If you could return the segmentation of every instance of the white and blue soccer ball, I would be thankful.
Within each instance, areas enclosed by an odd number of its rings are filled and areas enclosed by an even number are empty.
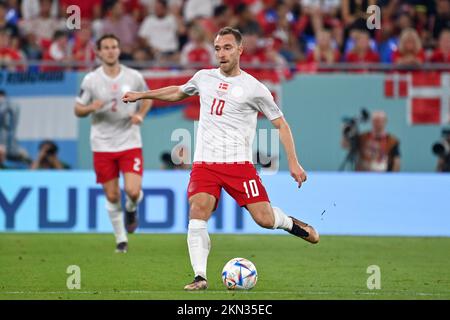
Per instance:
[[[222,280],[224,285],[230,290],[247,290],[252,289],[256,285],[258,276],[256,268],[254,264],[250,261],[244,258],[232,258],[224,267],[222,273]]]

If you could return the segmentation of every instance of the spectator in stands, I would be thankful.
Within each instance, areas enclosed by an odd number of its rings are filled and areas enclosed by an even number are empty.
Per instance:
[[[382,21],[381,30],[379,30],[377,39],[378,45],[378,50],[381,62],[391,63],[395,52],[398,48],[399,38],[402,31],[403,30],[409,29],[414,27],[413,19],[409,12],[405,10],[396,13],[395,5],[395,1],[388,3],[386,10],[382,10]]]
[[[214,11],[214,1],[194,0],[186,0],[184,4],[184,11],[183,9],[184,21],[188,24],[194,20],[200,18],[212,18]]]
[[[270,38],[272,42],[271,46],[274,51],[278,52],[281,57],[288,62],[295,62],[303,59],[304,55],[300,48],[299,40],[295,32],[297,21],[293,13],[294,8],[292,5],[285,3],[279,3],[277,6],[277,14],[278,18],[276,28],[273,32]]]
[[[12,35],[10,39],[10,45],[12,50],[14,50],[19,53],[20,58],[24,63],[21,65],[24,67],[19,70],[21,71],[26,69],[26,64],[27,56],[25,51],[24,50],[24,43],[23,38],[19,37],[21,36],[17,34],[18,35]]]
[[[22,0],[20,6],[20,11],[23,19],[27,20],[38,16],[40,8],[39,7],[39,0]]]
[[[22,19],[26,19],[26,20],[34,18],[38,16],[40,11],[40,0],[21,0],[20,7],[20,11]],[[59,14],[58,6],[60,1],[56,0],[52,0],[51,11],[51,16],[56,18]]]
[[[393,51],[395,51],[397,47],[397,38],[395,35],[395,25],[397,20],[394,18],[393,7],[394,2],[389,2],[385,6],[381,7],[381,14],[383,18],[381,25],[381,29],[376,32],[376,37],[378,49],[379,56],[382,63],[391,63]]]
[[[40,11],[38,16],[27,20],[23,20],[21,25],[21,29],[22,33],[26,36],[28,41],[35,44],[42,49],[43,53],[50,46],[53,36],[57,30],[64,30],[66,27],[65,20],[54,17],[51,16],[52,0],[40,0]]]
[[[321,30],[318,34],[316,40],[316,44],[313,50],[308,53],[307,58],[307,62],[312,63],[312,62],[319,63],[337,63],[340,59],[340,54],[338,49],[333,47],[331,36],[330,32],[326,30]]]
[[[7,17],[7,21],[15,25],[16,26],[18,26],[19,21],[21,18],[20,5],[19,0],[6,0],[8,7]]]
[[[395,64],[399,66],[410,67],[416,67],[423,63],[425,59],[424,53],[422,49],[422,45],[418,34],[415,29],[411,28],[403,30],[400,36],[398,50],[393,53],[393,57],[392,59]]]
[[[345,28],[345,29],[350,30],[355,28],[360,29],[366,28],[366,23],[368,15],[367,12],[367,8],[371,5],[376,5],[376,0],[341,0],[341,14]]]
[[[432,29],[429,17],[434,9],[432,1],[419,0],[415,0],[415,4],[413,8],[413,12],[414,12],[413,16],[415,28],[418,33],[424,48],[430,48],[434,46],[434,41],[432,33]]]
[[[399,140],[394,136],[386,132],[387,117],[384,111],[374,111],[372,114],[372,130],[368,132],[358,134],[353,138],[346,134],[343,135],[342,140],[342,147],[346,149],[351,149],[353,144],[355,148],[356,162],[355,171],[389,172],[398,171],[400,170],[400,161]]]
[[[95,44],[93,38],[91,26],[91,22],[87,20],[82,20],[80,29],[75,31],[71,46],[72,48],[72,57],[74,62],[90,65],[96,60],[95,49]],[[80,66],[75,69],[80,70],[85,70],[89,69],[89,66]]]
[[[3,28],[4,29],[0,29],[0,68],[2,69],[6,68],[9,71],[23,71],[25,67],[23,62],[24,62],[23,58],[20,52],[12,47],[11,37],[7,29]]]
[[[46,72],[55,71],[70,70],[71,66],[65,66],[63,65],[72,62],[72,52],[69,46],[69,39],[68,35],[65,31],[59,30],[54,33],[52,44],[51,44],[44,54],[43,60],[50,62],[57,62],[62,65],[44,65],[40,70]]]
[[[0,170],[8,169],[9,168],[5,165],[6,157],[6,147],[4,145],[0,144]]]
[[[438,47],[435,49],[430,58],[430,62],[435,63],[450,63],[450,29],[444,29],[441,33],[439,37]]]
[[[53,141],[49,140],[45,140],[40,143],[39,148],[39,153],[37,157],[33,162],[31,166],[31,170],[44,169],[70,169],[70,166],[60,160],[58,156],[58,147]]]
[[[108,34],[114,34],[120,39],[121,47],[121,60],[132,60],[132,52],[138,47],[137,38],[137,32],[139,27],[133,18],[129,15],[125,13],[124,6],[121,0],[111,0],[107,5],[105,17],[102,22],[102,31],[101,35]]]
[[[367,20],[368,16],[367,11],[368,6],[376,4],[376,0],[341,0],[341,16],[343,27],[343,34],[342,49],[344,53],[347,52],[347,43],[350,36],[352,30],[356,29],[358,30],[367,29]],[[374,32],[372,29],[371,36]]]
[[[222,28],[229,25],[233,25],[236,23],[231,9],[225,5],[222,4],[217,6],[214,8],[213,17],[202,19],[199,21],[206,33],[207,40],[212,43],[217,32]]]
[[[5,1],[1,0],[0,1],[0,29],[4,29],[8,31],[11,36],[16,36],[20,33],[18,33],[18,29],[16,25],[7,20],[7,13],[8,7]]]
[[[262,29],[264,37],[270,37],[272,33],[276,30],[277,20],[278,22],[277,5],[277,0],[263,0],[263,7],[261,11],[257,15],[257,20]]]
[[[140,70],[142,70],[146,68],[146,66],[150,60],[153,60],[152,53],[146,48],[139,48],[135,50],[134,49],[133,55],[132,57],[135,64],[134,68]]]
[[[262,39],[256,34],[243,34],[243,51],[240,58],[241,64],[244,70],[253,76],[261,80],[270,80],[277,82],[280,80],[279,75],[273,71],[280,67],[284,67],[285,61],[281,56]]]
[[[6,156],[8,160],[26,163],[31,163],[27,153],[24,149],[20,147],[17,138],[17,128],[19,117],[20,109],[18,105],[14,103],[8,98],[7,94],[4,90],[0,89],[0,145],[5,146],[6,150]]]
[[[233,27],[239,30],[243,34],[249,33],[256,34],[262,34],[262,30],[260,26],[254,17],[247,4],[245,3],[240,3],[236,9],[236,19],[235,23]]]
[[[125,12],[132,17],[135,22],[135,23],[140,24],[145,16],[147,15],[147,7],[142,0],[120,0],[123,4]]]
[[[155,7],[158,0],[121,0],[124,1],[137,1],[142,4],[144,11],[147,15],[155,11]],[[173,14],[175,14],[174,12],[179,10],[181,5],[183,5],[184,0],[166,0],[168,11]],[[217,0],[212,0],[215,1]]]
[[[335,27],[337,22],[337,17],[341,4],[341,0],[330,0],[326,1],[316,0],[301,0],[301,4],[304,11],[310,23],[315,35],[325,28],[330,28]]]
[[[354,46],[351,51],[347,53],[345,57],[345,61],[351,63],[378,63],[380,59],[378,53],[371,49],[370,44],[370,36],[368,32],[364,30],[358,30],[355,35],[355,42]]]
[[[87,19],[93,21],[101,18],[102,12],[102,0],[59,0],[60,16],[66,16],[67,8],[71,5],[77,5],[80,9],[81,14],[83,19]]]
[[[163,0],[157,0],[155,3],[154,14],[147,16],[140,27],[138,34],[141,39],[141,43],[144,48],[148,48],[152,50],[155,57],[158,61],[177,61],[179,45],[178,40],[178,32],[185,27],[179,25],[175,16],[169,13],[167,1]]]
[[[450,29],[450,0],[435,0],[436,6],[436,14],[434,22],[433,30],[433,34],[434,38],[438,38],[442,31],[442,30],[446,29]]]
[[[442,138],[439,142],[434,144],[432,148],[433,152],[438,158],[436,167],[436,171],[439,172],[450,172],[450,150],[449,152],[450,144],[450,128],[447,128],[442,130]]]
[[[204,31],[198,23],[192,22],[188,30],[188,37],[189,39],[187,43],[183,48],[180,57],[180,63],[184,66],[194,66],[199,68],[210,67],[215,64],[214,48],[212,46],[210,42],[206,41],[206,37]]]

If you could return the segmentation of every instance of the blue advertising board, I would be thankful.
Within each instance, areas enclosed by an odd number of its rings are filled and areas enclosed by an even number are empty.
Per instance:
[[[307,181],[299,190],[287,171],[273,175],[261,175],[262,179],[273,205],[281,208],[289,215],[295,216],[315,226],[321,234],[417,236],[450,236],[450,208],[447,196],[450,189],[450,174],[410,174],[310,173]],[[101,187],[95,184],[95,173],[88,171],[2,171],[0,175],[0,232],[111,232],[112,228],[105,207],[105,199]],[[140,221],[138,232],[167,233],[184,233],[187,229],[189,211],[186,190],[190,171],[145,171],[143,185],[145,197],[139,207]],[[283,234],[285,231],[263,229],[256,224],[245,209],[239,207],[232,198],[223,191],[219,206],[209,222],[208,228],[211,233],[268,233]]]

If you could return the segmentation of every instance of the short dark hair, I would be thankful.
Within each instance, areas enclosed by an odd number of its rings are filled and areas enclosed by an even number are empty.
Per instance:
[[[220,29],[217,34],[216,36],[222,36],[230,34],[233,35],[238,45],[241,45],[242,43],[242,35],[240,31],[231,27],[225,27],[221,29]]]
[[[39,145],[39,150],[41,150],[45,145],[49,145],[49,148],[47,152],[48,155],[53,155],[57,153],[58,151],[58,146],[51,140],[43,140]]]
[[[104,12],[106,12],[112,9],[119,1],[120,0],[105,0],[107,1],[103,1],[103,8]]]
[[[220,16],[226,13],[228,9],[228,7],[226,5],[222,4],[217,6],[216,6],[213,11],[213,16],[216,17]]]
[[[62,37],[66,37],[67,36],[68,38],[68,33],[66,31],[62,30],[56,30],[53,35],[53,40],[56,40]]]
[[[96,41],[96,46],[98,51],[99,50],[101,49],[101,44],[103,40],[108,39],[113,39],[117,41],[120,46],[120,40],[116,35],[112,34],[106,34],[102,36]]]
[[[158,0],[155,2],[157,2],[163,6],[165,8],[169,7],[168,6],[167,0]]]

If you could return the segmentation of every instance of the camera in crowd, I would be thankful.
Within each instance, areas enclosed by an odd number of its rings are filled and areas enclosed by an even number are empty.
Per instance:
[[[343,135],[345,139],[349,140],[352,147],[356,147],[357,142],[357,138],[359,134],[359,123],[363,123],[367,122],[370,118],[370,114],[368,110],[364,108],[362,108],[359,115],[352,117],[344,117],[342,120],[344,124],[343,131]]]
[[[47,156],[53,156],[58,153],[58,148],[56,144],[54,142],[49,140],[44,140],[46,141],[41,142],[39,148],[41,151],[44,147],[44,146],[46,147],[45,154]]]
[[[439,141],[433,144],[432,149],[432,151],[436,156],[441,157],[446,157],[450,155],[450,128],[445,128],[447,129],[443,129],[441,134],[443,138]]]

